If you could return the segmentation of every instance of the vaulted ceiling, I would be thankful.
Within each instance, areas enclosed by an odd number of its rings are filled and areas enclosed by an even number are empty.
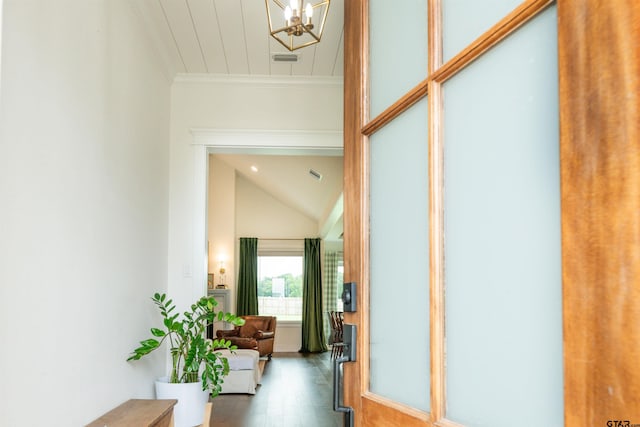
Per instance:
[[[318,222],[321,228],[320,233],[326,240],[338,240],[342,231],[341,213],[342,204],[343,158],[336,156],[273,155],[225,154],[212,154],[216,157],[231,166],[241,175],[282,203]],[[313,175],[311,171],[321,176]]]

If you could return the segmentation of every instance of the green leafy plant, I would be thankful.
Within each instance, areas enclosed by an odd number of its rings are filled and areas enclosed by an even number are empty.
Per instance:
[[[140,342],[140,346],[133,351],[127,361],[138,360],[161,346],[163,342],[168,341],[172,359],[172,367],[169,383],[185,383],[198,382],[202,380],[203,390],[209,389],[212,396],[217,396],[220,392],[223,379],[229,372],[228,360],[217,350],[225,348],[232,351],[238,349],[230,341],[222,339],[209,340],[205,338],[206,327],[216,321],[223,321],[238,326],[244,325],[244,320],[232,314],[214,311],[217,303],[213,297],[202,297],[186,311],[180,319],[178,313],[172,313],[175,309],[172,299],[167,299],[166,294],[155,293],[152,299],[159,309],[163,319],[164,329],[154,328],[149,329],[154,337]]]

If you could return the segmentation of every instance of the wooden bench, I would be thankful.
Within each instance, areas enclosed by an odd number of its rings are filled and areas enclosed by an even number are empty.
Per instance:
[[[130,399],[89,424],[85,427],[174,427],[173,414],[173,408],[178,400],[162,400]]]

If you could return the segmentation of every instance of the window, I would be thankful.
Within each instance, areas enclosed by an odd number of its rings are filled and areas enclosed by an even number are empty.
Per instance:
[[[276,316],[279,321],[302,321],[303,265],[303,255],[258,255],[258,308],[260,315],[269,315]]]

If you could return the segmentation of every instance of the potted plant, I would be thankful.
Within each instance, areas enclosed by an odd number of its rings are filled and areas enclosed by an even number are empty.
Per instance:
[[[178,399],[178,404],[174,407],[175,427],[201,425],[205,406],[209,396],[216,397],[220,392],[223,379],[229,372],[228,360],[215,350],[226,348],[232,351],[236,349],[228,340],[220,339],[210,340],[205,337],[206,327],[216,321],[222,321],[240,326],[244,324],[244,320],[232,314],[214,311],[217,303],[213,297],[202,297],[180,316],[174,312],[175,304],[163,294],[155,293],[152,299],[162,314],[164,328],[150,328],[153,337],[140,342],[140,346],[134,350],[127,361],[137,360],[157,349],[165,342],[169,343],[172,362],[170,376],[156,380],[156,394],[159,399]]]

